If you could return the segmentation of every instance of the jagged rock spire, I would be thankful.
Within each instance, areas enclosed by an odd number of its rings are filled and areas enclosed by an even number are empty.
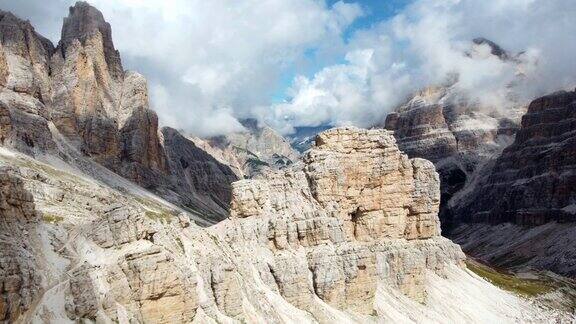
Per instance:
[[[75,40],[79,40],[83,45],[91,37],[99,32],[102,37],[105,58],[111,72],[115,75],[121,75],[123,71],[119,52],[115,49],[112,38],[112,30],[110,24],[105,20],[103,15],[98,9],[83,1],[79,1],[73,6],[69,8],[69,15],[64,20],[61,35],[60,45],[63,51]]]

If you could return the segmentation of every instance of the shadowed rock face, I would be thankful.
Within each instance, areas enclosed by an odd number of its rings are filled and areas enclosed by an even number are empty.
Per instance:
[[[451,234],[452,238],[463,247],[468,254],[497,266],[519,270],[530,269],[549,270],[572,278],[576,277],[576,225],[576,92],[559,92],[535,100],[530,104],[514,143],[505,149],[497,159],[489,164],[475,186],[452,201],[449,207],[457,221],[458,225]]]
[[[522,118],[522,125],[513,144],[506,148],[494,163],[489,173],[468,196],[463,197],[455,212],[458,218],[465,222],[479,222],[498,223],[511,222],[519,225],[538,226],[552,221],[561,222],[576,222],[576,92],[559,92],[548,96],[537,99],[530,104],[527,114]]]
[[[178,196],[180,203],[191,207],[202,208],[208,218],[215,222],[219,221],[227,217],[231,196],[231,183],[239,179],[228,166],[220,162],[172,128],[164,127],[162,131],[168,163],[172,180],[175,184],[175,192]],[[212,216],[207,212],[212,211]],[[168,197],[166,193],[162,196]]]
[[[34,97],[43,102],[48,102],[50,99],[50,83],[48,75],[50,57],[54,51],[54,47],[50,41],[36,33],[34,29],[29,22],[21,20],[9,12],[0,11],[0,35],[2,36],[0,50],[0,85],[18,93],[24,93]]]
[[[50,42],[36,33],[30,23],[21,20],[8,12],[0,11],[0,136],[0,144],[6,146],[15,148],[28,154],[51,151],[55,146],[48,128],[47,118],[49,114],[45,104],[50,104],[51,86],[48,74],[49,69],[49,59],[54,49]]]

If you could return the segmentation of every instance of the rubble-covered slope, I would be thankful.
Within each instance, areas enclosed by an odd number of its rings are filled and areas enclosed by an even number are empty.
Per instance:
[[[399,150],[392,135],[386,131],[343,128],[323,132],[301,163],[256,180],[244,180],[234,183],[231,218],[209,228],[201,228],[188,221],[193,217],[154,197],[129,187],[118,178],[118,188],[113,188],[54,158],[45,157],[50,165],[6,149],[0,150],[0,162],[20,169],[20,174],[0,169],[0,180],[7,179],[20,188],[22,200],[14,200],[3,192],[0,200],[3,210],[26,210],[25,215],[3,212],[1,216],[19,219],[28,236],[25,246],[2,244],[2,253],[11,253],[9,260],[26,262],[25,272],[32,274],[26,285],[6,291],[22,300],[15,312],[12,303],[0,303],[8,312],[0,313],[6,319],[21,321],[69,322],[86,320],[123,323],[226,322],[437,322],[510,322],[562,319],[566,314],[550,312],[495,287],[464,269],[464,256],[459,247],[440,235],[438,219],[439,181],[432,164],[426,160],[410,159]]]

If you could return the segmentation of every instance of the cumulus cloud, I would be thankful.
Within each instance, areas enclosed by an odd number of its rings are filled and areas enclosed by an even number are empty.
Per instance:
[[[361,5],[339,1],[331,5],[319,0],[240,0],[88,0],[91,4],[100,9],[112,26],[115,45],[121,53],[125,67],[141,72],[148,78],[153,108],[158,112],[162,123],[201,135],[207,136],[242,128],[235,118],[248,117],[253,107],[268,104],[283,73],[292,69],[299,62],[307,59],[306,53],[310,51],[340,48],[344,46],[341,35],[354,20],[363,14]],[[42,0],[12,1],[2,7],[32,20],[38,30],[57,42],[62,18],[73,1],[56,0],[48,5]]]
[[[112,25],[115,45],[121,52],[125,67],[143,73],[148,79],[153,108],[159,113],[161,123],[205,137],[243,129],[237,118],[256,117],[284,133],[291,133],[296,126],[343,125],[369,126],[379,121],[412,92],[428,85],[444,83],[449,75],[458,75],[457,87],[486,104],[505,109],[508,103],[508,87],[512,85],[520,100],[528,100],[551,91],[574,87],[576,78],[576,23],[576,1],[569,0],[415,0],[391,17],[350,33],[350,28],[359,17],[382,10],[390,10],[387,2],[340,1],[331,5],[323,0],[88,0],[102,11]],[[1,3],[1,7],[31,20],[40,32],[57,42],[63,17],[74,0],[52,0],[47,7],[44,0],[23,0]],[[514,63],[504,62],[489,54],[489,45],[471,46],[475,37],[484,37],[500,45],[514,55],[521,52]],[[286,92],[286,102],[271,104],[282,80],[295,72],[296,76]],[[309,70],[318,71],[310,76]]]
[[[411,4],[393,18],[356,33],[347,45],[346,63],[326,67],[312,77],[298,76],[290,89],[288,102],[255,109],[258,116],[285,133],[291,133],[294,126],[307,126],[353,124],[367,127],[383,119],[388,112],[404,100],[408,94],[425,86],[444,83],[449,75],[458,75],[456,86],[484,104],[503,109],[519,100],[523,102],[548,92],[574,87],[576,78],[576,61],[572,58],[576,50],[576,26],[573,22],[576,12],[576,2],[569,0],[496,0],[486,1],[464,0],[419,0]],[[480,36],[492,40],[513,53],[520,53],[513,62],[504,62],[491,54],[489,45],[473,45],[472,40]],[[516,95],[515,102],[511,102],[508,91],[511,86]]]
[[[307,0],[244,0],[171,0],[167,1],[145,0],[134,1],[118,0],[91,0],[92,4],[101,9],[113,27],[116,44],[130,68],[143,71],[149,79],[153,106],[165,124],[187,130],[196,134],[207,136],[242,129],[236,118],[249,116],[251,108],[269,102],[275,85],[283,72],[290,68],[295,61],[302,60],[306,51],[324,46],[339,46],[341,33],[362,13],[361,6],[339,2],[329,7],[323,1]]]

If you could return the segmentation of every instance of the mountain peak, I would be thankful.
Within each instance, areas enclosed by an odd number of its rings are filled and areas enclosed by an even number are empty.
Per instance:
[[[2,35],[1,43],[5,46],[8,44],[20,44],[28,39],[32,36],[40,41],[45,51],[49,54],[54,50],[53,44],[46,38],[36,32],[34,28],[28,20],[24,20],[13,14],[12,12],[0,10],[0,35]],[[28,34],[28,36],[24,35]]]
[[[61,40],[63,43],[68,44],[74,40],[77,39],[83,42],[87,37],[91,36],[94,32],[99,31],[102,35],[105,41],[112,41],[110,24],[106,22],[102,13],[97,9],[86,2],[80,1],[73,6],[69,8],[69,13],[68,17],[65,17],[62,29]]]
[[[490,47],[491,53],[491,54],[496,56],[502,60],[506,61],[512,58],[511,57],[509,53],[497,44],[494,42],[490,40],[483,37],[478,37],[473,39],[473,43],[477,45],[486,45]]]
[[[112,29],[110,25],[105,19],[103,15],[98,9],[83,1],[78,1],[75,5],[70,7],[68,17],[64,18],[61,35],[60,45],[64,51],[74,40],[78,40],[84,45],[87,39],[91,38],[98,32],[101,34],[106,60],[111,67],[119,72],[123,71],[118,51],[115,49],[112,38]]]

